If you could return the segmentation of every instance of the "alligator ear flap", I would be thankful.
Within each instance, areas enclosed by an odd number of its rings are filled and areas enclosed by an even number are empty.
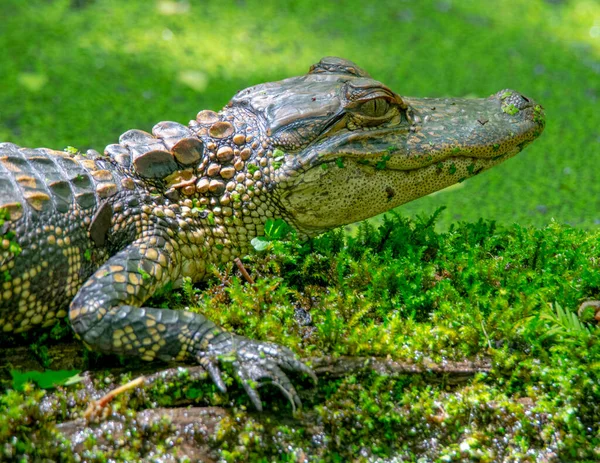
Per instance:
[[[356,64],[351,61],[336,57],[325,57],[320,60],[320,62],[311,66],[308,74],[328,73],[335,74],[346,74],[352,76],[370,78],[370,75],[364,70],[358,67]]]

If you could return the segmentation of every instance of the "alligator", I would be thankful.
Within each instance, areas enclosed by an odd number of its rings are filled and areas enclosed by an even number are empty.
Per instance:
[[[202,364],[220,391],[226,389],[220,370],[227,361],[258,411],[263,407],[256,387],[272,382],[295,407],[300,405],[298,394],[284,370],[308,375],[316,380],[314,373],[290,350],[272,343],[255,341],[223,330],[198,312],[143,307],[146,300],[166,285],[180,286],[186,277],[196,282],[206,277],[208,265],[226,262],[249,253],[252,238],[263,235],[266,221],[283,219],[304,239],[336,227],[363,220],[471,177],[515,155],[541,134],[545,123],[542,107],[514,90],[503,90],[483,99],[413,98],[400,96],[350,61],[326,56],[305,75],[257,85],[238,92],[221,111],[203,110],[187,126],[174,122],[158,122],[150,133],[133,129],[122,134],[118,143],[107,146],[104,152],[21,148],[11,143],[0,143],[1,261],[0,328],[5,335],[48,326],[67,316],[76,335],[93,351],[154,359]]]

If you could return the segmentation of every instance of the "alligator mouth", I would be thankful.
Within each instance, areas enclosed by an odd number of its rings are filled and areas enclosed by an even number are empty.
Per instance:
[[[317,165],[324,169],[336,167],[343,167],[348,161],[354,163],[363,168],[371,169],[375,171],[405,172],[407,173],[416,172],[433,167],[438,170],[460,163],[467,163],[474,166],[468,170],[470,174],[475,175],[492,166],[518,154],[522,148],[515,148],[512,150],[491,158],[463,155],[448,155],[447,157],[433,160],[417,166],[392,166],[387,164],[386,157],[387,153],[382,153],[368,157],[360,157],[349,155],[339,157],[333,160],[324,160]]]
[[[485,168],[496,164],[516,155],[529,144],[531,140],[517,144],[495,143],[489,146],[490,150],[474,150],[449,144],[442,148],[430,149],[427,145],[422,152],[409,152],[391,143],[386,149],[366,152],[352,147],[351,139],[360,140],[364,138],[379,140],[386,139],[390,135],[398,136],[397,132],[392,130],[378,130],[356,135],[352,133],[346,134],[343,139],[339,140],[339,150],[331,150],[327,154],[317,157],[313,157],[310,167],[319,167],[324,169],[332,166],[342,167],[347,162],[352,162],[362,167],[383,171],[402,171],[406,172],[417,171],[433,166],[440,168],[446,164],[470,161],[485,164],[485,167],[479,167],[473,173],[478,173]]]

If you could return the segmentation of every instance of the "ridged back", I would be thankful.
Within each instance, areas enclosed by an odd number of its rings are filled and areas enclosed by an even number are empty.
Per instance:
[[[71,209],[94,210],[102,199],[112,196],[124,187],[123,178],[111,164],[109,160],[100,158],[98,153],[91,151],[84,155],[75,155],[43,148],[33,149],[21,148],[11,143],[0,143],[0,207],[8,210],[11,221],[15,221],[26,215],[50,213],[66,213]]]

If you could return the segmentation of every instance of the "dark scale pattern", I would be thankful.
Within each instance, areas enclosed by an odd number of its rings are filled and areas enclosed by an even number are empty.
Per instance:
[[[14,233],[14,239],[22,251],[16,255],[8,249],[3,249],[0,264],[0,280],[2,284],[2,299],[0,303],[0,328],[6,332],[19,332],[37,325],[48,326],[67,314],[67,306],[85,280],[100,263],[109,257],[109,249],[97,248],[89,241],[88,228],[106,185],[116,192],[120,189],[115,184],[119,173],[110,173],[104,169],[105,165],[101,160],[42,149],[19,149],[16,145],[5,143],[0,145],[0,197],[1,201],[0,208],[6,208],[11,220],[6,223],[4,233]]]
[[[189,360],[203,364],[219,388],[226,389],[219,372],[219,361],[230,361],[256,408],[262,408],[255,386],[270,380],[295,406],[301,403],[283,369],[315,375],[286,348],[229,334],[199,314],[142,307],[155,291],[170,282],[179,285],[185,276],[197,282],[205,276],[207,265],[228,261],[247,252],[252,238],[263,234],[266,220],[283,218],[305,237],[377,214],[472,176],[514,155],[541,133],[544,124],[541,106],[508,89],[482,100],[402,98],[347,59],[328,57],[312,67],[309,75],[263,84],[239,92],[222,112],[203,110],[187,126],[171,121],[156,123],[151,132],[128,130],[116,143],[106,147],[103,157],[94,151],[75,155],[44,149],[22,149],[10,143],[0,144],[0,207],[11,216],[2,228],[0,272],[0,330],[11,333],[48,325],[67,314],[77,335],[93,349],[143,358]],[[13,240],[23,251],[15,254]]]

